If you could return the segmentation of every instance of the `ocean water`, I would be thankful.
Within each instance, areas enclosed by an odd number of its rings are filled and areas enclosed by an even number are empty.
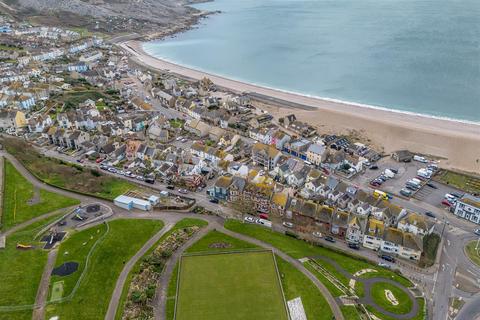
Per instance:
[[[348,101],[433,116],[480,122],[480,0],[331,0],[327,1],[279,0],[217,0],[195,6],[202,10],[223,11],[204,20],[195,28],[167,39],[143,44],[145,51],[157,57],[208,72],[269,87],[310,95]]]

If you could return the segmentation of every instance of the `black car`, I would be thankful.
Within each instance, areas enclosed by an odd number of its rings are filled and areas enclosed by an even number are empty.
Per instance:
[[[166,188],[170,190],[174,190],[176,188],[172,185],[168,185]]]
[[[334,238],[330,236],[326,236],[324,239],[329,242],[334,243],[336,242]]]
[[[425,215],[432,218],[436,218],[436,217],[432,212],[428,211],[424,213],[426,214]]]
[[[219,203],[219,200],[217,199],[212,199],[210,200],[209,201],[209,202],[217,204]]]
[[[464,195],[455,192],[451,192],[450,194],[457,198],[460,198]]]
[[[383,253],[380,257],[380,258],[389,262],[394,263],[395,261],[395,259],[391,256],[384,254]]]
[[[439,188],[435,185],[431,183],[427,183],[426,185],[434,189],[438,189]]]
[[[372,170],[377,170],[378,168],[378,166],[377,165],[373,165],[368,168]]]
[[[359,244],[354,243],[350,243],[349,242],[348,247],[352,249],[359,250],[360,248]]]

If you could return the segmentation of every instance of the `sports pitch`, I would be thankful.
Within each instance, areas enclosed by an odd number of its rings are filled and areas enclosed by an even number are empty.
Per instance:
[[[227,319],[231,320],[250,319],[277,320],[288,319],[284,298],[273,255],[271,251],[258,251],[254,252],[241,252],[183,256],[180,264],[175,320],[214,320]]]

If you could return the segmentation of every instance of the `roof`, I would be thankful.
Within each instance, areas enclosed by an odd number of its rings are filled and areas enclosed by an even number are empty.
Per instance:
[[[403,231],[400,230],[396,228],[389,227],[385,232],[384,240],[399,245],[403,245],[403,235],[404,235]]]
[[[285,192],[277,192],[273,194],[272,201],[275,205],[279,206],[286,207],[286,206],[288,199],[288,194]]]
[[[418,251],[423,251],[423,240],[420,236],[409,233],[404,233],[403,240],[403,247]]]
[[[134,203],[143,206],[149,206],[151,205],[149,201],[144,200],[127,196],[123,195],[121,195],[114,199],[114,202],[118,202],[127,204],[132,203]]]
[[[480,197],[476,197],[472,195],[468,194],[466,194],[459,200],[462,202],[469,205],[480,209]]]
[[[309,152],[317,154],[322,154],[324,153],[326,149],[324,145],[319,144],[315,143],[316,144],[311,144],[307,150],[307,152]]]
[[[383,237],[384,229],[384,222],[376,219],[370,218],[368,223],[368,227],[367,232],[369,235],[381,238]]]
[[[280,154],[281,154],[279,150],[272,146],[260,143],[257,143],[253,146],[252,151],[252,152],[259,153],[264,153],[270,157],[270,158],[274,158]]]
[[[227,188],[231,185],[232,181],[232,177],[222,176],[218,178],[215,184],[215,187],[223,188]]]
[[[334,224],[340,226],[346,226],[348,225],[349,215],[348,213],[341,211],[337,211],[333,216],[332,220],[332,224]]]

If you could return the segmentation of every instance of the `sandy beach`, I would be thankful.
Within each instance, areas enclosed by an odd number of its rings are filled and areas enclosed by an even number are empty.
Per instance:
[[[379,109],[358,105],[305,96],[250,84],[199,71],[156,58],[144,52],[141,41],[128,41],[119,45],[132,55],[132,59],[143,66],[159,70],[166,70],[175,74],[197,80],[207,76],[217,85],[238,93],[249,92],[271,97],[293,103],[312,107],[300,108],[289,108],[273,106],[262,107],[276,117],[280,117],[287,114],[295,113],[298,119],[318,127],[320,133],[342,133],[349,134],[353,132],[360,135],[388,153],[400,149],[407,149],[411,151],[443,158],[440,163],[443,167],[452,168],[475,173],[480,173],[480,124],[468,123]]]

